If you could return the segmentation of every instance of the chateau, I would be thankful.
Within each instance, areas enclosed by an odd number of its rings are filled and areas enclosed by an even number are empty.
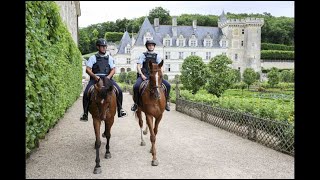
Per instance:
[[[173,79],[175,75],[180,74],[181,67],[184,59],[191,55],[195,55],[199,56],[203,59],[204,63],[208,63],[211,58],[217,55],[225,54],[234,62],[230,65],[235,69],[239,69],[242,74],[245,69],[250,67],[256,71],[261,73],[261,62],[260,58],[261,42],[261,28],[264,23],[264,18],[227,19],[223,11],[218,20],[218,27],[213,27],[197,26],[197,21],[193,19],[192,26],[177,26],[177,17],[172,17],[172,25],[159,25],[159,18],[154,18],[153,26],[146,17],[136,37],[130,38],[129,33],[125,32],[120,42],[117,53],[114,55],[116,67],[116,73],[134,71],[136,71],[136,63],[140,54],[146,51],[145,44],[146,40],[153,39],[157,44],[154,51],[164,60],[165,72],[168,75],[169,79]]]

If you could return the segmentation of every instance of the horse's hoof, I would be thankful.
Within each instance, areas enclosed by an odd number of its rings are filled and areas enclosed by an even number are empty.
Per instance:
[[[143,134],[146,135],[147,135],[147,131],[143,131]]]
[[[151,165],[154,166],[158,166],[159,163],[158,160],[152,160],[152,161]]]
[[[100,174],[102,172],[101,167],[95,167],[94,170],[94,172],[92,173],[96,174]]]
[[[111,153],[106,153],[105,156],[106,159],[110,159],[111,157]]]
[[[141,143],[141,146],[145,146],[146,144],[143,140]]]

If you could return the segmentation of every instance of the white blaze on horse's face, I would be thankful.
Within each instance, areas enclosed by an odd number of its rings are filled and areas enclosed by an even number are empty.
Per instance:
[[[156,86],[159,87],[158,84],[159,86],[158,77],[158,73],[157,71],[155,76],[156,80]],[[157,91],[160,96],[159,88],[157,88]]]

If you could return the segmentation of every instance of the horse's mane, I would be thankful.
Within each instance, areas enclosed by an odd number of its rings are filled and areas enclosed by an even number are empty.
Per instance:
[[[108,93],[109,91],[110,93],[113,89],[113,85],[110,79],[109,79],[105,77],[103,81],[103,85],[100,91],[100,96],[104,99],[105,99]]]

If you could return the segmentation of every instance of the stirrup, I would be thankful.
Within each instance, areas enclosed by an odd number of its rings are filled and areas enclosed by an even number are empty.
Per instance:
[[[127,116],[127,113],[122,109],[121,109],[119,114],[118,112],[118,117],[123,117]]]
[[[167,101],[165,109],[168,111],[170,111],[170,105],[169,107],[168,103]]]

